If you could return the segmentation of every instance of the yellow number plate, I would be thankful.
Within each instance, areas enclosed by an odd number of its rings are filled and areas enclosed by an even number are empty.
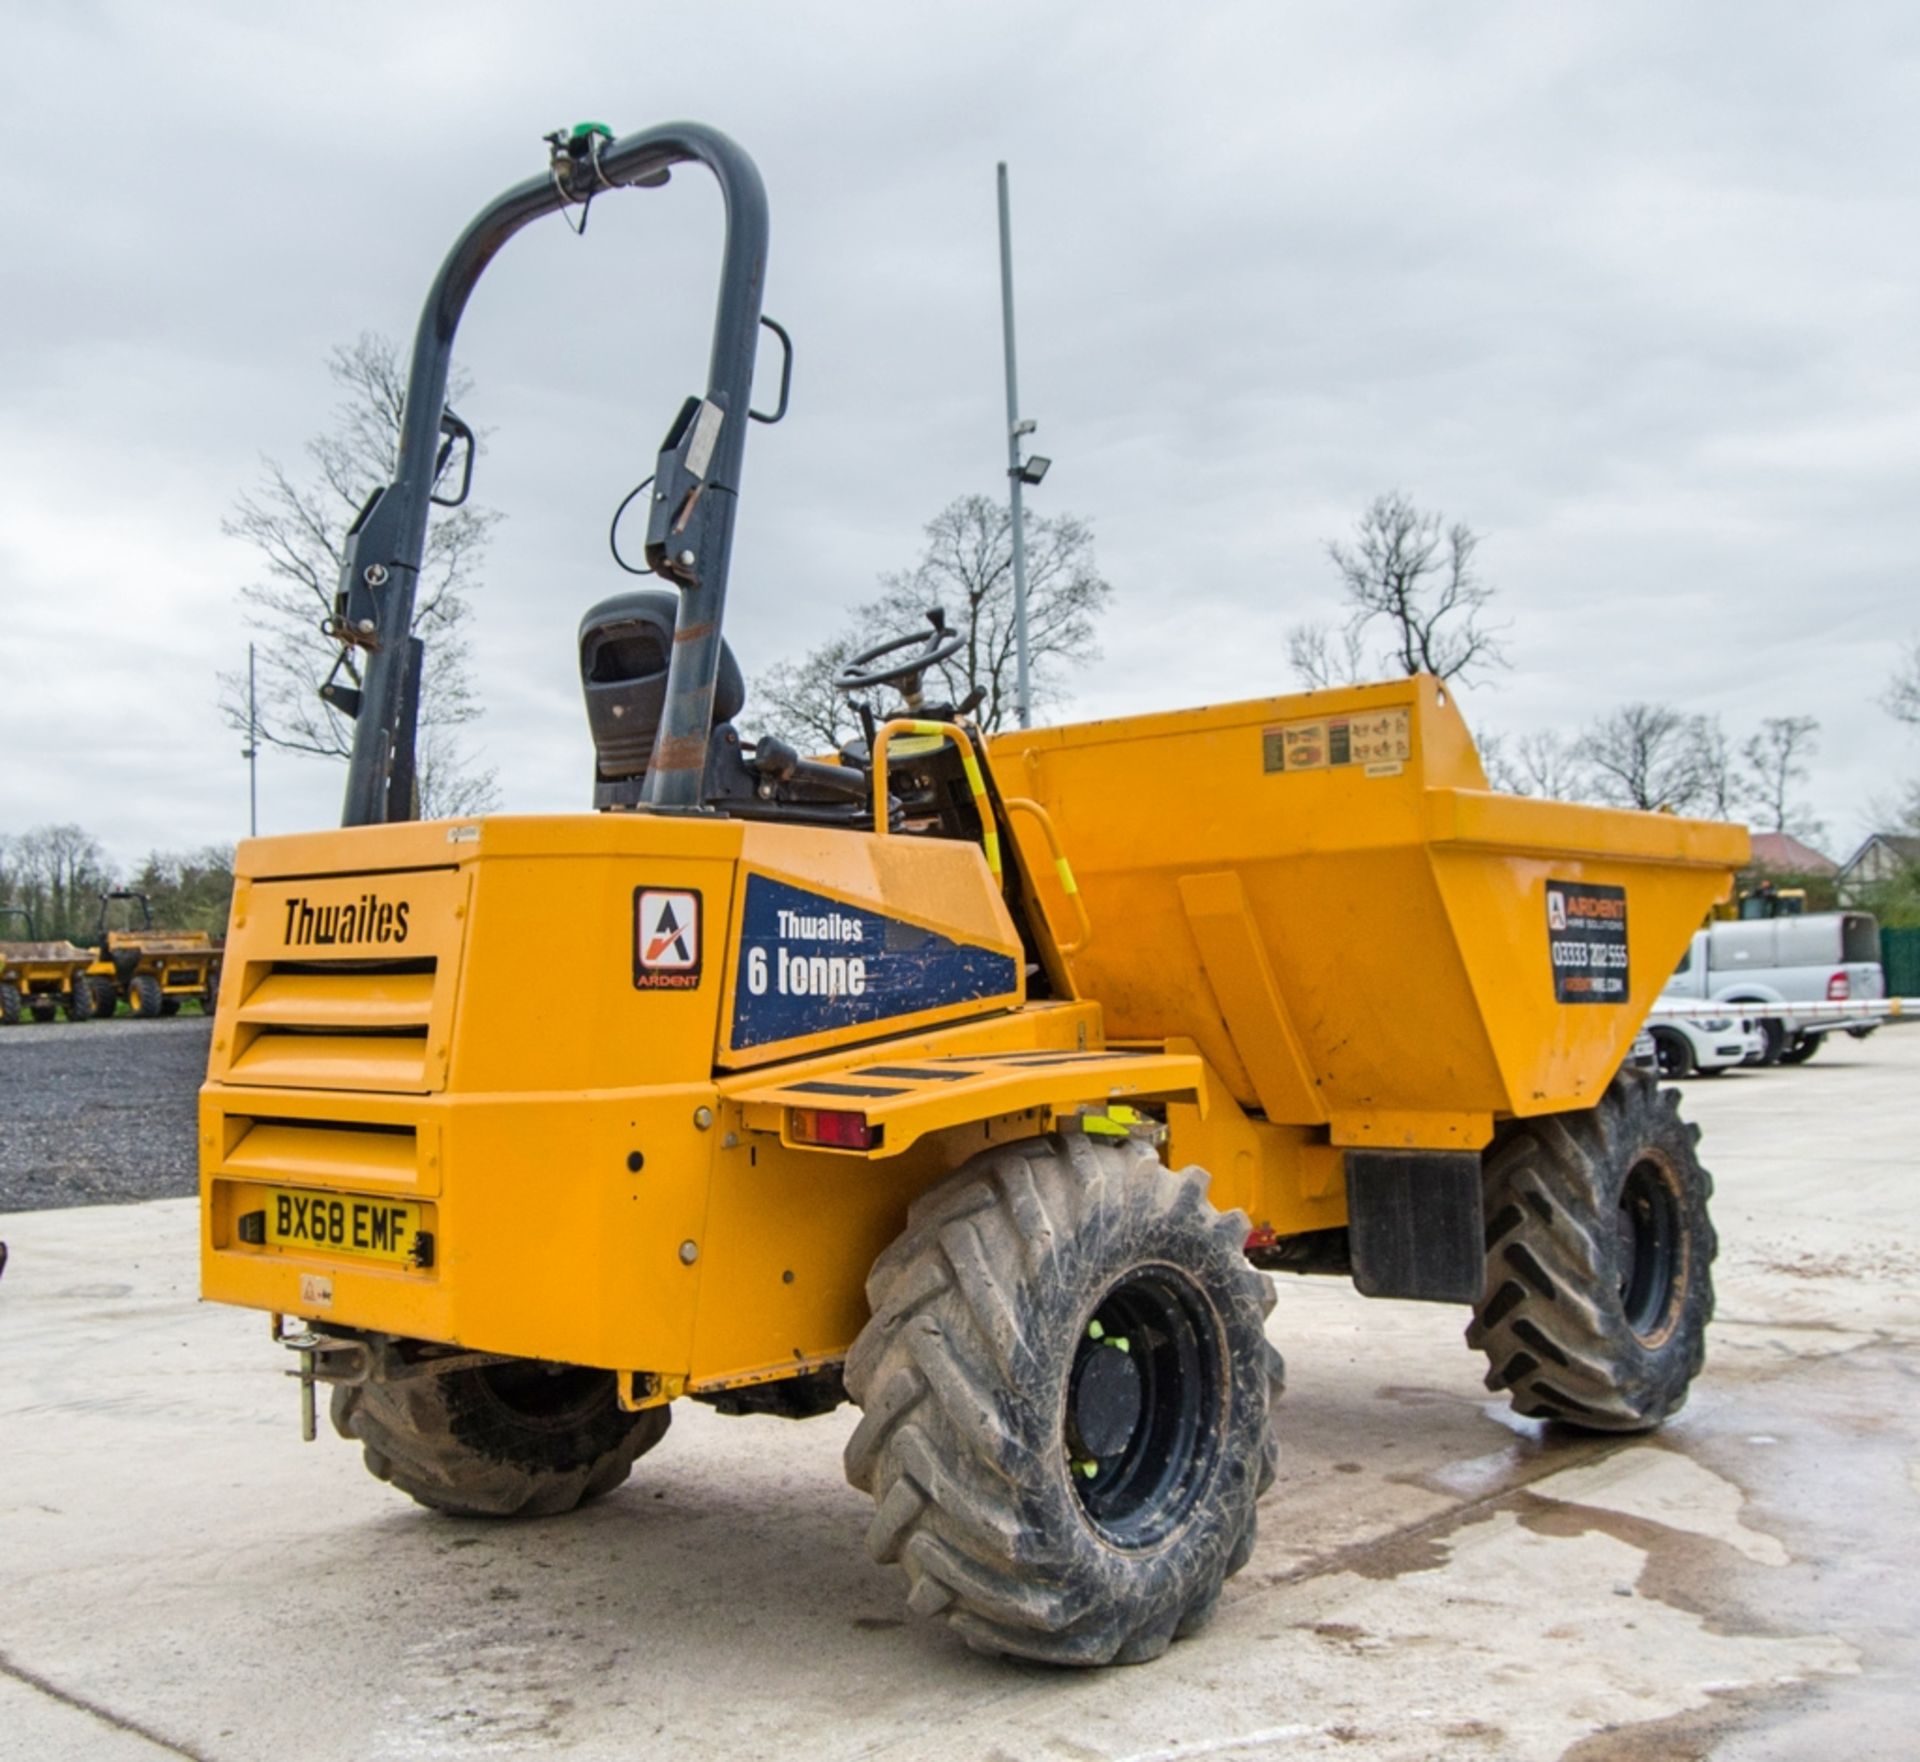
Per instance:
[[[266,1191],[265,1238],[268,1244],[405,1263],[413,1259],[414,1242],[422,1221],[422,1207],[407,1202],[301,1190],[273,1188]]]

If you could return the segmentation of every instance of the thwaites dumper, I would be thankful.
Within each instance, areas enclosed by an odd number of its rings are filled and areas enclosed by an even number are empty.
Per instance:
[[[0,931],[16,925],[25,929],[24,940],[0,940],[0,1024],[17,1025],[24,1011],[40,1022],[50,1022],[63,1009],[70,1021],[88,1020],[94,1012],[92,994],[84,977],[92,957],[90,952],[64,940],[40,940],[30,914],[21,907],[0,908]]]
[[[733,1413],[803,1417],[857,1403],[845,1469],[874,1500],[870,1552],[905,1569],[911,1606],[985,1649],[1074,1664],[1147,1659],[1200,1626],[1253,1546],[1256,1502],[1273,1476],[1280,1359],[1269,1343],[1270,1268],[1350,1275],[1364,1292],[1473,1306],[1468,1336],[1521,1412],[1610,1431],[1653,1427],[1685,1399],[1711,1308],[1709,1183],[1670,1097],[1619,1066],[1650,1001],[1747,846],[1737,828],[1491,794],[1455,705],[1432,678],[987,738],[921,684],[957,639],[942,628],[878,643],[840,681],[857,694],[898,687],[906,707],[829,762],[735,733],[741,681],[721,636],[768,240],[761,179],[740,149],[707,128],[676,124],[615,140],[595,127],[552,139],[552,164],[475,219],[433,282],[415,344],[399,468],[351,532],[334,622],[354,683],[330,688],[357,716],[343,830],[244,844],[201,1117],[204,1293],[266,1311],[302,1360],[309,1436],[315,1379],[374,1474],[440,1511],[505,1516],[563,1511],[621,1484],[684,1397]],[[421,645],[407,634],[429,505],[472,443],[444,402],[453,333],[481,268],[520,226],[693,162],[718,179],[728,221],[711,380],[673,419],[651,484],[645,556],[662,584],[588,613],[580,653],[596,756],[595,813],[410,823]],[[523,951],[559,923],[582,950],[568,1013],[528,1024]]]
[[[112,1016],[123,998],[134,1015],[148,1020],[177,1014],[184,1001],[196,1001],[206,1013],[213,1014],[218,994],[221,953],[207,932],[198,930],[163,930],[154,928],[149,897],[137,891],[117,890],[101,894],[95,954],[88,974],[99,1016]],[[139,922],[124,929],[110,928],[111,907],[123,901],[138,909]]]

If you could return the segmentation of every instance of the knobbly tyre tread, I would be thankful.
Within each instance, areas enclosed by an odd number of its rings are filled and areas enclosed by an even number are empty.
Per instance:
[[[485,1369],[333,1388],[330,1417],[339,1436],[362,1443],[367,1472],[401,1490],[422,1505],[454,1516],[498,1518],[551,1516],[570,1511],[623,1485],[637,1460],[664,1437],[672,1417],[666,1405],[631,1414],[618,1408],[613,1373],[606,1373],[603,1394],[557,1423],[529,1421],[495,1400],[485,1382]]]
[[[119,1000],[118,991],[112,980],[96,977],[89,981],[93,995],[94,1019],[110,1019],[116,1014]]]
[[[68,993],[62,1001],[62,1006],[68,1022],[80,1022],[90,1020],[94,1015],[94,999],[91,986],[83,975],[76,975],[70,980]]]
[[[1076,1666],[1148,1660],[1206,1623],[1226,1577],[1247,1563],[1256,1533],[1255,1500],[1271,1485],[1278,1453],[1269,1408],[1283,1388],[1283,1364],[1263,1333],[1274,1287],[1245,1261],[1246,1216],[1213,1211],[1204,1170],[1167,1171],[1144,1143],[1056,1136],[981,1153],[911,1207],[905,1232],[878,1258],[866,1285],[872,1317],[849,1351],[844,1381],[864,1414],[844,1452],[847,1477],[876,1501],[866,1545],[874,1560],[904,1568],[911,1611],[942,1618],[975,1649]],[[1067,1479],[1058,1409],[1085,1310],[1131,1266],[1156,1261],[1183,1266],[1215,1305],[1231,1359],[1224,1436],[1212,1469],[1213,1485],[1176,1532],[1148,1551],[1124,1552],[1095,1536]]]
[[[0,1024],[11,1026],[19,1023],[22,1007],[22,995],[18,989],[10,984],[0,985]]]
[[[144,1019],[159,1019],[162,1012],[163,994],[158,980],[149,974],[135,974],[128,984],[128,996],[132,1013]]]
[[[1506,1391],[1516,1412],[1602,1432],[1651,1430],[1682,1407],[1705,1358],[1705,1330],[1714,1310],[1711,1268],[1719,1244],[1707,1209],[1713,1182],[1694,1151],[1700,1129],[1679,1118],[1677,1090],[1661,1089],[1648,1073],[1623,1068],[1594,1109],[1517,1121],[1502,1129],[1485,1159],[1487,1283],[1465,1337],[1488,1358],[1487,1388]],[[1629,1171],[1650,1150],[1663,1158],[1677,1177],[1685,1252],[1677,1314],[1659,1342],[1650,1346],[1630,1329],[1619,1295],[1615,1211]]]

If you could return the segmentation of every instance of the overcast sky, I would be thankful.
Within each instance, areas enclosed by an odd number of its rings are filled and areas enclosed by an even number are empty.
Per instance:
[[[1920,13],[1908,5],[1082,4],[620,6],[3,4],[0,50],[0,414],[0,834],[77,819],[123,861],[245,833],[246,769],[215,711],[215,673],[245,662],[239,589],[255,565],[219,522],[266,455],[292,462],[333,405],[324,357],[366,327],[408,337],[437,261],[475,208],[543,164],[542,132],[589,117],[625,131],[686,116],[725,128],[759,160],[774,214],[767,306],[798,342],[792,417],[749,444],[728,633],[749,674],[833,631],[881,573],[913,561],[923,523],[955,494],[1005,488],[993,165],[1011,162],[1023,401],[1055,466],[1036,503],[1089,518],[1116,601],[1068,715],[1169,707],[1286,689],[1285,627],[1337,609],[1325,544],[1390,487],[1479,530],[1514,668],[1464,700],[1475,727],[1568,729],[1633,698],[1719,715],[1737,741],[1767,714],[1821,719],[1813,797],[1842,856],[1920,754],[1876,704],[1916,607],[1916,474],[1920,459]],[[712,182],[691,170],[663,189],[603,201],[582,240],[550,218],[517,239],[481,282],[460,341],[478,390],[464,413],[491,431],[475,497],[505,512],[474,622],[485,748],[515,811],[584,808],[591,757],[572,669],[579,613],[626,584],[605,553],[606,520],[703,374],[721,228]],[[263,832],[335,823],[338,769],[270,754],[260,770]]]

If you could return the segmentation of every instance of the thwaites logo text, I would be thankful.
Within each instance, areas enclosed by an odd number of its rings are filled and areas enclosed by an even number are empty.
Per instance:
[[[692,990],[700,984],[702,968],[702,895],[695,889],[635,888],[633,981],[636,989]]]
[[[320,947],[346,943],[399,944],[408,938],[410,905],[407,900],[386,900],[371,891],[352,901],[315,903],[300,895],[287,897],[282,939],[289,947]]]

